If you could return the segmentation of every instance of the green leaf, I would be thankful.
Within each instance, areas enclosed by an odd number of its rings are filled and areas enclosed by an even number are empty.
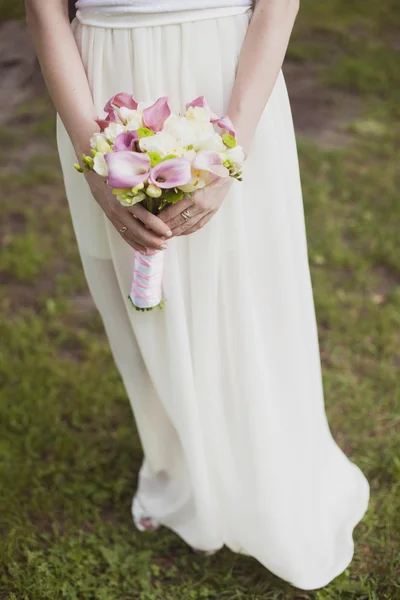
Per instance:
[[[152,130],[146,127],[141,127],[137,129],[137,133],[139,137],[140,138],[145,137],[154,136],[155,134]]]
[[[158,152],[152,151],[147,152],[147,153],[150,159],[150,166],[153,167],[158,164],[164,160]]]
[[[166,191],[165,198],[166,203],[171,204],[175,204],[183,198],[185,194],[183,191],[176,188],[174,188]]]

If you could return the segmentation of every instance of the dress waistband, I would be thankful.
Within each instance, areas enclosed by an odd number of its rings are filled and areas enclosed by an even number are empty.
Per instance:
[[[183,23],[185,22],[244,14],[252,10],[251,6],[230,6],[224,7],[193,9],[185,9],[177,11],[145,13],[133,13],[129,12],[121,14],[115,14],[97,13],[90,9],[80,9],[77,11],[76,18],[81,24],[104,28],[121,29],[150,26],[154,26]]]

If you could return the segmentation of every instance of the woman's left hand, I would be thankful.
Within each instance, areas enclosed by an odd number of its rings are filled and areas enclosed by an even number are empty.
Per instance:
[[[173,236],[188,235],[202,228],[220,208],[233,182],[233,177],[227,177],[218,179],[204,188],[195,191],[191,197],[185,197],[180,201],[163,209],[157,216],[171,229]],[[184,211],[190,217],[185,219],[182,215]]]

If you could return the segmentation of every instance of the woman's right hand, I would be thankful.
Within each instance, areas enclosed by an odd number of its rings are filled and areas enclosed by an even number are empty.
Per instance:
[[[133,206],[126,207],[120,204],[116,197],[111,192],[111,190],[95,172],[86,172],[85,176],[90,188],[92,194],[118,232],[124,225],[127,229],[123,235],[124,240],[135,249],[144,253],[148,249],[162,250],[166,248],[166,239],[172,235],[169,227],[158,217],[150,212],[139,203]]]

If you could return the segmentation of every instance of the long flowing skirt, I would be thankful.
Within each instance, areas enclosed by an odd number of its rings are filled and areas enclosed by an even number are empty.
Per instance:
[[[142,313],[134,310],[128,299],[133,267],[133,251],[93,199],[84,177],[74,170],[75,154],[64,126],[57,115],[57,140],[72,220],[88,286],[102,318],[113,355],[131,403],[144,453],[136,493],[150,514],[192,546],[210,551],[227,545],[232,551],[252,556],[278,576],[305,590],[323,587],[350,565],[354,553],[353,529],[363,517],[369,502],[369,484],[360,469],[347,457],[332,438],[325,412],[318,340],[295,137],[285,80],[281,72],[262,116],[245,167],[243,182],[234,182],[222,206],[206,226],[192,235],[172,238],[165,253],[164,283],[165,309]],[[99,116],[107,99],[119,91],[131,92],[137,100],[149,101],[168,94],[172,110],[179,112],[187,101],[204,94],[215,113],[226,112],[239,55],[252,14],[251,9],[227,13],[206,9],[173,13],[131,15],[115,18],[93,14],[72,23]]]

